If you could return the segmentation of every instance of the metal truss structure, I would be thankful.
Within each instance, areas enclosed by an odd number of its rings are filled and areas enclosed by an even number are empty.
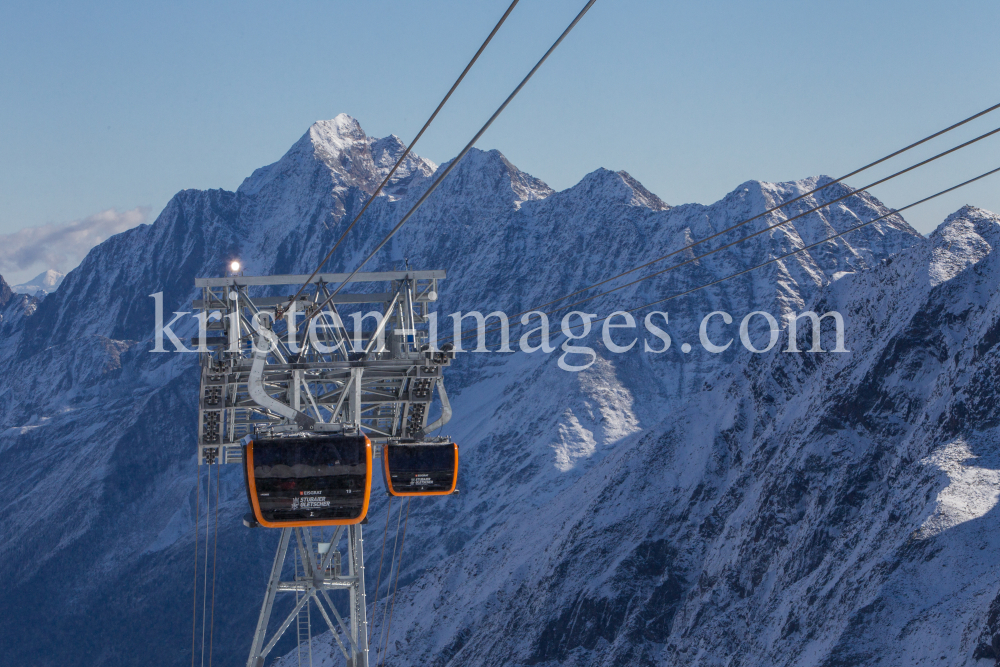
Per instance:
[[[202,354],[198,433],[198,465],[242,463],[241,441],[248,435],[365,432],[378,450],[381,444],[402,441],[428,441],[426,434],[447,423],[451,413],[442,372],[454,356],[451,351],[435,349],[436,317],[428,305],[437,299],[438,282],[446,277],[444,271],[357,273],[349,282],[354,291],[330,297],[330,284],[340,285],[349,274],[317,274],[296,302],[285,296],[310,279],[304,275],[250,277],[238,275],[195,280],[203,296],[194,302],[200,328],[194,342]],[[295,622],[301,639],[303,622],[311,639],[310,600],[328,626],[350,667],[368,667],[362,525],[334,529],[327,540],[314,536],[315,528],[283,528],[247,665],[260,667],[283,633]],[[265,643],[276,594],[294,591],[297,604]],[[348,591],[349,624],[340,616],[330,595],[337,591]],[[294,535],[296,563],[293,580],[281,581],[287,553]],[[441,415],[434,423],[427,424],[435,389],[441,404]],[[339,309],[348,310],[353,326],[350,332]],[[346,553],[341,551],[341,540],[346,541]]]
[[[368,667],[368,647],[362,530],[360,524],[332,529],[308,528],[283,528],[247,663],[248,667],[262,667],[265,660],[286,630],[296,624],[300,665],[304,654],[308,655],[311,665],[312,639],[311,608],[317,610],[349,667]],[[277,593],[295,593],[295,604],[267,641],[267,631]],[[331,597],[331,592],[348,592],[349,624],[345,622]],[[289,547],[293,550],[294,563],[292,580],[281,581]],[[346,557],[339,547],[345,532],[347,547]]]

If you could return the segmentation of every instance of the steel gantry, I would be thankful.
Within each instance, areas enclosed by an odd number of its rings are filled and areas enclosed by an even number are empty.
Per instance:
[[[445,424],[452,415],[441,372],[454,356],[450,350],[436,350],[436,316],[428,308],[437,298],[438,282],[445,278],[445,271],[402,271],[374,273],[266,276],[256,277],[238,275],[195,280],[203,294],[193,305],[198,312],[199,334],[192,340],[202,354],[198,433],[198,465],[242,463],[242,441],[247,437],[364,432],[376,447],[400,441],[432,441],[425,435]],[[260,667],[285,631],[295,622],[301,641],[303,625],[311,643],[311,602],[330,631],[348,667],[368,667],[368,650],[362,525],[329,527],[281,527],[279,543],[251,647],[247,667]],[[268,639],[272,611],[278,593],[295,593],[296,603]],[[348,592],[346,621],[338,611],[333,594]],[[295,566],[290,580],[282,580],[289,548],[294,549]],[[429,407],[436,394],[441,406],[440,417],[428,425]],[[347,280],[353,292],[331,294],[330,286]],[[296,300],[285,295],[304,283],[307,287]]]

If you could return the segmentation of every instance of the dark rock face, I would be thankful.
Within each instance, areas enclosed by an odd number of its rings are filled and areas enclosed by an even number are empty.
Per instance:
[[[3,308],[14,296],[14,294],[7,282],[0,275],[0,308]]]
[[[897,216],[730,281],[663,304],[673,345],[664,352],[609,353],[596,330],[588,340],[598,360],[581,374],[560,371],[555,354],[463,354],[447,376],[456,415],[446,429],[462,446],[461,496],[413,503],[386,665],[973,665],[999,656],[996,493],[1000,479],[998,392],[1000,217],[966,206],[925,240]],[[250,274],[310,272],[402,150],[398,138],[370,139],[349,116],[316,124],[279,162],[258,170],[236,191],[182,191],[154,222],[108,239],[42,301],[20,300],[0,281],[0,479],[8,493],[0,549],[7,587],[0,594],[0,646],[10,664],[73,665],[190,664],[196,470],[193,464],[197,374],[194,354],[152,354],[153,293],[163,291],[166,312],[190,310],[194,276],[221,274],[225,263],[238,257]],[[446,268],[438,313],[526,309],[677,249],[817,186],[824,178],[781,184],[747,182],[713,205],[668,206],[626,173],[598,170],[559,193],[494,152],[473,151],[369,268]],[[243,665],[276,541],[272,532],[242,528],[245,498],[239,469],[222,473],[214,663]],[[578,307],[602,316],[705,284],[887,212],[871,194],[859,194],[759,236],[751,241]],[[809,309],[843,314],[848,353],[788,353],[786,331],[773,351],[754,355],[739,343],[739,319],[757,309],[780,316]],[[413,155],[376,203],[326,270],[349,270],[420,195],[437,167]],[[716,309],[732,313],[735,324],[710,331],[716,341],[735,338],[727,352],[712,355],[697,345],[700,319]],[[839,184],[743,228],[754,232],[849,191]],[[375,493],[366,547],[377,554],[389,505]],[[822,346],[833,349],[833,321],[823,321]],[[805,326],[796,338],[801,351],[812,345]],[[369,601],[387,594],[370,579]]]

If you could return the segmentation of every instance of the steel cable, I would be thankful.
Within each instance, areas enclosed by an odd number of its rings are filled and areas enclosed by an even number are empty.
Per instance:
[[[208,482],[206,489],[206,530],[203,587],[202,635],[201,656],[201,663],[202,667],[205,665],[206,633],[207,602],[208,580],[208,551],[209,529],[209,514],[211,510],[211,470],[209,467]]]
[[[209,633],[209,667],[212,665],[212,653],[214,642],[214,620],[215,590],[217,566],[217,552],[219,513],[219,501],[221,493],[221,463],[217,463],[215,522],[213,541],[212,589],[211,602],[211,617]]]
[[[307,317],[303,321],[303,327],[331,301],[340,291],[374,256],[399,230],[422,205],[472,148],[475,144],[533,76],[542,65],[589,10],[597,0],[590,0],[558,38],[464,148],[437,177],[430,186],[392,229],[376,246],[349,276]]]
[[[946,189],[902,207],[892,210],[869,221],[857,225],[843,231],[751,267],[673,295],[661,299],[628,309],[622,312],[631,313],[678,298],[734,278],[808,250],[899,213],[919,205],[982,179],[993,174],[1000,172],[999,167]],[[605,321],[612,316],[608,316],[590,321],[591,325]],[[571,331],[586,325],[582,324],[566,327]]]
[[[405,545],[406,527],[407,529],[409,511],[412,498],[408,498],[406,506],[406,517],[403,527],[403,536],[401,541],[396,569],[396,576],[389,611],[389,618],[385,640],[385,647],[382,653],[382,660],[380,664],[384,664],[391,636],[391,623],[393,615],[395,599],[398,588],[398,582],[402,563],[403,551]]]
[[[549,314],[566,309],[619,290],[672,270],[699,260],[703,258],[734,246],[745,241],[839,202],[926,164],[999,132],[1000,127],[963,144],[943,152],[891,175],[862,187],[823,204],[798,214],[712,250],[638,279],[564,306],[553,309]],[[663,257],[677,254],[688,248],[684,248]]]
[[[197,622],[197,608],[196,603],[197,599],[198,549],[200,518],[200,472],[201,468],[200,461],[196,471],[196,509],[195,513],[196,519],[194,547],[194,566],[193,589],[192,626],[192,654],[191,661],[192,667],[195,665],[196,634]]]
[[[372,612],[373,620],[375,617],[375,612],[377,607],[378,595],[382,573],[388,526],[390,521],[392,497],[390,495],[387,507],[385,528],[384,528],[382,548],[381,550],[379,567],[376,584]],[[367,643],[370,649],[370,637]]]
[[[662,299],[629,309],[627,312],[633,312],[677,298],[722,282],[784,259],[791,256],[813,248],[884,219],[958,189],[1000,171],[999,167],[917,201],[850,228],[846,230],[795,250],[719,279]],[[608,318],[601,318],[600,322]]]
[[[403,514],[403,504],[401,501],[397,518],[397,526],[395,531],[394,544],[393,550],[390,561],[390,571],[387,576],[392,577],[392,569],[395,564],[397,550],[397,546],[399,541],[399,529]],[[380,625],[380,639],[377,645],[376,658],[376,664],[378,664],[378,656],[382,646],[385,632],[386,621],[386,617],[388,609],[388,604],[383,609],[383,616]],[[387,588],[387,598],[388,596],[388,586]]]
[[[405,149],[403,153],[363,206],[361,210],[355,217],[314,271],[291,299],[293,303],[301,294],[329,260],[350,231],[360,219],[368,207],[377,197],[420,139],[483,52],[520,0],[513,0],[508,8],[485,40],[415,137]]]
[[[727,228],[685,246],[677,250],[649,261],[633,268],[527,310],[521,311],[511,317],[515,319],[530,312],[541,309],[608,283],[657,263],[684,251],[728,233],[740,227],[832,186],[955,129],[1000,108],[1000,104],[996,104],[930,135],[921,139],[840,177],[753,216],[745,219]],[[552,310],[549,314],[578,304],[588,299]],[[595,298],[614,290],[610,290],[589,298]],[[615,289],[620,289],[634,283],[632,282]],[[911,168],[925,164],[925,161]]]
[[[732,247],[831,205],[867,190],[957,151],[1000,132],[999,127],[995,129],[878,180],[834,199],[755,232],[751,233],[718,247],[661,270],[566,305],[559,306],[545,313],[549,315],[626,288],[662,274],[692,263]],[[616,277],[620,277],[636,270],[683,252],[745,224],[746,221],[671,252]],[[562,297],[541,306],[514,314],[513,319],[566,298]],[[478,335],[478,331],[461,337],[462,341]],[[484,332],[487,334],[497,332],[499,327]],[[597,284],[602,284],[616,279],[612,278]],[[594,286],[572,293],[578,294]],[[748,220],[759,218],[763,213]],[[453,336],[444,340],[454,340]],[[769,209],[773,211],[780,207]]]

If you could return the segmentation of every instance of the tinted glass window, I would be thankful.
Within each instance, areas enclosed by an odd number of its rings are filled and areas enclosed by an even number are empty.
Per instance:
[[[393,490],[398,493],[431,493],[451,490],[457,473],[454,442],[437,445],[386,445],[386,455],[388,466],[387,474]]]
[[[454,444],[448,443],[441,445],[388,445],[387,450],[389,465],[391,470],[427,471],[432,470],[453,469],[455,463]]]
[[[264,519],[271,522],[294,521],[316,521],[359,518],[365,503],[365,488],[370,472],[367,465],[366,444],[363,437],[326,436],[311,438],[261,439],[253,443],[253,469],[258,505]]]

